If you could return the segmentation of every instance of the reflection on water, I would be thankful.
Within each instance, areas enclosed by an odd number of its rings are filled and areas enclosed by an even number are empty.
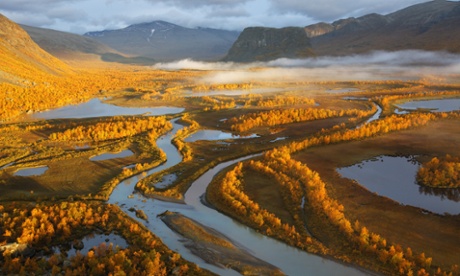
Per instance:
[[[412,158],[404,157],[381,156],[370,160],[364,161],[349,167],[341,168],[336,170],[343,176],[355,180],[372,192],[392,199],[402,204],[418,207],[440,214],[448,213],[455,215],[460,213],[459,189],[435,189],[419,186],[416,182],[415,178],[420,164]]]
[[[117,153],[104,153],[90,158],[91,161],[100,161],[118,158],[123,158],[128,157],[134,154],[131,150],[127,149]]]
[[[184,141],[187,142],[193,142],[201,140],[216,140],[237,139],[244,139],[255,138],[259,137],[258,135],[254,134],[253,134],[246,136],[235,135],[231,133],[228,133],[217,130],[200,130],[185,138]]]
[[[38,176],[44,174],[48,169],[48,167],[46,166],[41,166],[43,167],[28,168],[24,168],[17,170],[14,174],[14,176],[21,176],[25,177],[30,176]]]
[[[460,188],[436,188],[420,185],[419,188],[419,192],[422,194],[430,195],[434,195],[439,197],[443,200],[449,200],[457,202],[460,202]]]
[[[453,111],[460,110],[460,99],[443,99],[439,100],[435,100],[413,101],[407,102],[403,104],[397,105],[395,106],[400,110],[395,110],[395,113],[400,114],[405,114],[409,111],[420,109],[430,110],[433,112],[448,112]]]
[[[99,99],[96,98],[84,103],[76,105],[71,105],[43,112],[33,114],[29,117],[36,119],[65,119],[88,118],[110,116],[133,115],[139,115],[144,114],[154,116],[169,114],[174,114],[182,112],[185,108],[173,107],[146,107],[142,108],[132,107],[122,107],[104,103]]]

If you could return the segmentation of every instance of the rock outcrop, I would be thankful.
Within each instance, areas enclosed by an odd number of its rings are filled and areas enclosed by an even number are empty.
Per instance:
[[[265,61],[274,60],[280,58],[296,58],[309,57],[314,55],[311,49],[310,41],[304,29],[297,27],[290,27],[278,29],[274,28],[254,27],[249,27],[244,30],[233,45],[226,57],[225,56],[224,61],[242,62]]]

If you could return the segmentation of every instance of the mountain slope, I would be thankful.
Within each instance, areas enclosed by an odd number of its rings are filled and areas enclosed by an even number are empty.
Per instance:
[[[357,18],[351,18],[339,20],[331,24],[325,23],[320,23],[304,27],[311,40],[316,55],[345,55],[368,52],[374,50],[381,50],[392,51],[409,49],[432,50],[443,50],[453,52],[460,52],[460,2],[456,2],[441,0],[437,0],[411,6],[387,15],[372,14]]]
[[[163,21],[154,21],[154,22],[132,25],[122,29],[86,33],[85,36],[90,37],[103,43],[121,52],[134,55],[150,57],[159,61],[166,61],[190,58],[198,60],[214,60],[223,57],[236,39],[239,33],[238,32],[204,28],[192,29],[183,27]]]
[[[277,29],[273,28],[253,27],[245,29],[238,38],[223,61],[245,62],[274,60],[280,58],[296,58],[313,56],[313,52],[311,50],[311,45],[304,29],[297,27],[292,27]]]
[[[58,31],[28,26],[24,25],[20,25],[41,48],[55,56],[62,59],[75,58],[79,58],[83,54],[89,54],[102,55],[108,53],[118,53],[117,51],[93,39],[79,35]]]
[[[0,30],[0,78],[10,81],[13,79],[35,79],[41,75],[48,74],[52,74],[57,75],[71,71],[69,67],[61,61],[43,50],[32,40],[28,34],[15,23],[0,14],[0,24],[2,27]]]
[[[106,45],[94,39],[80,35],[47,29],[21,25],[21,26],[39,46],[49,53],[60,59],[68,61],[75,61],[90,60],[88,61],[100,60],[110,62],[114,62],[132,64],[152,64],[156,62],[152,59],[146,57],[130,56],[113,49]]]

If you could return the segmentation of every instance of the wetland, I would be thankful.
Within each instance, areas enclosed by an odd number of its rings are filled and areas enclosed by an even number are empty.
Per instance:
[[[415,176],[422,162],[447,155],[460,156],[460,116],[457,103],[460,87],[456,84],[442,85],[413,80],[327,81],[318,82],[301,80],[282,83],[263,82],[220,85],[195,84],[211,72],[188,70],[163,72],[144,70],[132,73],[143,87],[136,89],[128,87],[102,92],[82,102],[28,115],[27,119],[2,124],[0,171],[2,227],[2,244],[21,243],[47,257],[33,261],[50,270],[53,263],[84,262],[89,265],[94,254],[104,261],[102,250],[109,252],[105,256],[146,252],[162,252],[148,257],[162,264],[168,272],[187,271],[193,275],[209,274],[228,275],[242,274],[291,275],[362,275],[437,272],[458,274],[460,240],[457,234],[460,227],[458,189],[437,189],[419,186],[415,181]],[[50,220],[41,211],[50,209],[77,222],[66,224]],[[85,204],[83,215],[75,211],[74,204]],[[142,233],[149,244],[139,243],[135,233]],[[448,103],[449,109],[440,109],[439,102]],[[28,255],[19,255],[18,260],[24,264]],[[13,262],[8,256],[4,267]],[[427,90],[434,96],[427,100]],[[44,227],[33,223],[41,220]],[[51,241],[59,233],[62,238]],[[121,231],[122,225],[129,233]],[[50,250],[47,240],[55,250]]]

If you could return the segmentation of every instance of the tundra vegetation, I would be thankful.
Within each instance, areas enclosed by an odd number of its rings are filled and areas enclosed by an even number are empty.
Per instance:
[[[137,185],[138,192],[165,200],[181,200],[192,182],[207,170],[224,161],[255,153],[262,155],[234,166],[217,175],[207,190],[207,201],[220,211],[267,235],[304,250],[388,275],[460,275],[460,219],[459,214],[437,215],[381,197],[361,187],[359,183],[341,177],[334,169],[381,155],[414,155],[422,164],[416,179],[423,185],[451,189],[458,188],[460,155],[459,111],[433,113],[425,109],[402,114],[394,114],[395,104],[406,100],[450,98],[460,97],[460,85],[452,80],[443,82],[437,78],[403,81],[340,81],[254,82],[219,84],[199,82],[211,72],[189,70],[165,71],[133,66],[100,66],[76,68],[65,67],[59,74],[36,73],[16,65],[16,72],[24,80],[0,83],[0,224],[0,246],[13,243],[24,244],[33,253],[4,251],[1,256],[0,274],[105,275],[204,275],[210,273],[185,260],[163,244],[161,240],[117,207],[106,202],[114,187],[129,176],[141,174],[165,161],[168,157],[156,146],[156,140],[172,128],[171,119],[180,118],[177,122],[185,126],[172,141],[183,157],[183,161],[170,169],[144,178]],[[158,116],[123,116],[77,119],[35,120],[26,114],[83,102],[98,97],[108,103],[128,107],[180,106],[186,109],[182,114]],[[115,233],[125,238],[129,246],[124,249],[102,243],[84,255],[79,253],[72,257],[56,252],[52,247],[67,247],[95,232]],[[236,140],[184,142],[185,137],[201,129],[214,129],[237,134],[258,134],[257,138]],[[119,152],[129,148],[134,154],[130,156],[94,162],[90,157],[107,152]],[[15,175],[17,169],[48,166],[45,174],[25,177]],[[165,173],[178,176],[166,189],[153,186]],[[341,88],[355,88],[346,94],[327,91]],[[382,109],[380,116],[371,122],[365,122],[377,112],[377,106]],[[231,95],[210,93],[229,90],[243,91]]]

